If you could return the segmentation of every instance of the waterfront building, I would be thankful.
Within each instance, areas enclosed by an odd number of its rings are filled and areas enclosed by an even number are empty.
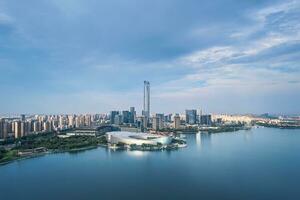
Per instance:
[[[174,123],[173,127],[176,129],[180,129],[181,124],[180,117],[178,114],[174,116]]]
[[[0,139],[6,139],[8,137],[9,125],[3,117],[1,120],[0,118]]]
[[[212,120],[211,115],[201,115],[201,119],[200,124],[202,125],[211,126],[212,122]]]
[[[153,117],[152,120],[152,129],[156,131],[160,129],[159,126],[159,118],[157,117]]]
[[[115,116],[119,114],[119,111],[111,111],[110,116],[110,122],[111,124],[115,124],[115,120],[114,122]]]
[[[136,119],[136,114],[135,107],[130,107],[130,123],[133,123],[131,124],[135,123]]]
[[[114,122],[115,125],[119,125],[123,124],[123,116],[119,114],[117,115],[115,115]]]
[[[122,111],[123,121],[123,123],[129,123],[130,121],[131,115],[130,111]]]
[[[196,123],[197,115],[197,111],[193,109],[191,110],[186,110],[186,123],[190,124],[194,124]]]
[[[158,135],[154,134],[144,133],[140,133],[126,132],[118,131],[116,132],[110,132],[106,133],[106,137],[107,141],[111,144],[117,144],[121,143],[129,145],[133,144],[138,145],[147,144],[156,145],[159,143],[163,145],[165,145],[170,144],[172,140],[171,137],[167,136]]]
[[[143,106],[143,111],[142,115],[148,118],[146,119],[149,119],[150,115],[150,82],[146,81],[144,81],[144,91]]]
[[[153,125],[153,129],[156,130],[160,130],[164,128],[164,114],[156,114],[154,118],[153,119],[153,123],[152,121]],[[155,122],[155,126],[154,124]]]

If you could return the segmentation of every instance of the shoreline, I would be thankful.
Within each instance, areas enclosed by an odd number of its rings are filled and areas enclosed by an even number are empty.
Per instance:
[[[0,162],[0,166],[4,165],[17,161],[22,161],[22,160],[34,158],[42,156],[49,154],[64,153],[72,153],[84,151],[88,150],[97,149],[98,147],[107,148],[113,149],[114,148],[110,148],[108,144],[97,144],[99,145],[94,145],[85,147],[72,149],[66,150],[48,150],[44,152],[32,153],[34,154],[24,156],[16,157],[10,160],[2,162]],[[248,129],[236,129],[236,130],[216,132],[209,130],[203,130],[200,132],[206,132],[209,134],[226,133],[235,132],[241,130],[250,130]],[[158,149],[144,148],[146,149],[140,148],[134,148],[128,150],[137,151],[159,151],[163,149]],[[183,147],[178,147],[176,148],[166,148],[163,150],[176,150]],[[271,127],[261,126],[265,128],[285,129],[286,128]],[[198,132],[196,132],[182,132],[182,134],[194,134]],[[118,150],[122,150],[124,149],[119,147],[115,149]]]
[[[95,149],[101,146],[102,145],[98,145],[96,146],[92,146],[79,148],[67,150],[49,150],[45,152],[39,153],[34,153],[30,155],[26,156],[17,157],[12,159],[8,161],[2,162],[0,162],[0,166],[3,165],[4,165],[17,161],[19,161],[33,158],[38,157],[44,156],[48,154],[65,153],[71,153],[83,151],[88,150]]]

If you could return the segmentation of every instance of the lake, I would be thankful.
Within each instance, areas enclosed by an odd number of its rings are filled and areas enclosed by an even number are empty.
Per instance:
[[[287,130],[268,128],[259,128],[248,131],[240,131],[232,133],[204,134],[190,134],[186,135],[188,147],[173,151],[151,152],[129,151],[113,151],[103,148],[99,148],[77,153],[67,153],[51,154],[26,160],[16,161],[6,165],[0,166],[0,199],[7,200],[14,199],[27,200],[44,199],[159,199],[250,199],[268,199],[272,200],[281,199],[300,199],[300,130]]]

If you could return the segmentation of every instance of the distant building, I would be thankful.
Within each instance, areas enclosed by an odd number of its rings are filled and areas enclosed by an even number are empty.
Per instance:
[[[6,124],[5,119],[0,119],[0,139],[2,139],[6,138],[7,133],[5,135],[5,128],[6,130],[7,131],[7,127],[4,126],[6,126],[5,122]]]
[[[200,124],[203,125],[211,126],[212,122],[212,120],[211,115],[201,115]]]
[[[34,121],[33,124],[33,132],[35,132],[36,133],[41,131],[41,123],[38,121]]]
[[[111,124],[115,124],[115,120],[114,122],[115,119],[115,116],[119,114],[119,111],[111,111],[110,116],[110,122]]]
[[[119,115],[115,115],[114,122],[115,125],[119,125],[123,124],[123,116],[118,114]]]
[[[22,137],[21,132],[21,121],[15,121],[14,124],[14,134],[15,138],[19,138]]]
[[[130,123],[131,117],[131,112],[129,111],[122,111],[123,119],[123,123]]]
[[[197,111],[193,109],[191,110],[186,110],[186,123],[191,124],[196,124],[197,115]]]
[[[175,115],[174,118],[174,125],[173,125],[175,129],[180,129],[181,125],[180,116],[179,115]]]
[[[150,115],[150,82],[146,81],[144,81],[144,91],[143,106],[143,111],[142,115],[148,118],[146,119],[149,119]]]
[[[130,118],[129,123],[133,123],[131,124],[135,123],[136,119],[136,114],[135,107],[130,107]]]
[[[44,121],[44,131],[46,132],[50,132],[52,127],[51,128],[51,124],[50,121],[46,121],[45,123]]]
[[[68,126],[71,128],[75,127],[74,126],[74,116],[73,115],[69,115],[68,118]]]
[[[25,114],[21,114],[20,117],[21,121],[23,121],[24,123],[25,119]]]
[[[92,124],[91,115],[85,115],[84,118],[84,125],[88,127],[90,127]]]

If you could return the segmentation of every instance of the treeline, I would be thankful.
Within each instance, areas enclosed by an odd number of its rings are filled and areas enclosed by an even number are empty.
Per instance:
[[[43,135],[45,136],[35,137],[26,137],[21,139],[15,148],[15,149],[20,150],[32,149],[40,147],[44,147],[51,150],[68,150],[86,147],[95,146],[105,143],[106,141],[105,137],[99,137],[99,138],[91,136],[73,136],[65,138],[61,138],[57,136],[53,135],[52,136],[48,135]]]

